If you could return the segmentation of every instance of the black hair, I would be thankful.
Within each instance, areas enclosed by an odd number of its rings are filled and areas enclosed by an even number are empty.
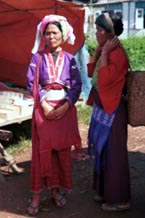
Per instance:
[[[120,12],[108,11],[104,11],[107,12],[108,12],[111,19],[113,23],[113,27],[114,29],[115,35],[120,36],[123,31],[122,15]],[[95,24],[103,28],[103,30],[104,28],[106,32],[111,32],[112,30],[106,19],[104,14],[99,15],[96,19]]]
[[[51,22],[47,23],[43,32],[44,35],[45,33],[45,32],[49,24],[53,24],[57,26],[62,33],[62,28],[60,23],[56,21],[53,22]]]

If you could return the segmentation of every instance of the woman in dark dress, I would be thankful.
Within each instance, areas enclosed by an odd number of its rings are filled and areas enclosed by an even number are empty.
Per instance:
[[[102,14],[96,18],[96,36],[98,43],[96,50],[88,65],[88,71],[93,72],[92,81],[92,89],[87,103],[93,102],[93,108],[88,136],[89,146],[89,154],[95,153],[94,166],[93,188],[96,192],[94,199],[98,202],[102,202],[101,206],[103,210],[112,211],[120,211],[130,209],[130,184],[129,169],[127,145],[127,108],[124,99],[123,92],[126,80],[126,76],[129,66],[129,62],[126,53],[117,36],[118,36],[123,32],[122,15],[110,11]]]

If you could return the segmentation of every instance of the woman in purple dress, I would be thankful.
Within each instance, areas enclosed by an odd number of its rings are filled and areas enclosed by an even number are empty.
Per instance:
[[[77,151],[81,148],[81,140],[78,128],[77,115],[75,104],[78,99],[81,92],[81,84],[82,86],[80,75],[74,56],[62,49],[63,42],[67,42],[73,44],[75,39],[72,26],[70,25],[65,17],[57,15],[49,15],[44,17],[38,26],[34,47],[32,51],[33,55],[28,69],[27,78],[27,85],[34,98],[34,108],[32,122],[32,152],[30,189],[32,193],[32,199],[28,209],[29,214],[35,215],[39,212],[40,196],[41,191],[45,188],[49,189],[51,193],[51,197],[56,206],[61,207],[66,204],[66,200],[65,196],[61,194],[61,188],[70,191],[72,190],[71,159],[71,146],[74,146]]]

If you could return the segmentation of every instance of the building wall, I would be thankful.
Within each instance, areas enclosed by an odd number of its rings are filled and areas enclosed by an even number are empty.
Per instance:
[[[106,10],[110,10],[119,11],[121,12],[123,16],[124,30],[123,34],[119,37],[125,38],[129,38],[127,37],[132,36],[142,32],[145,32],[145,0],[127,0],[118,1],[116,0],[98,0],[98,2],[91,8],[95,21],[96,16],[97,16],[102,13],[102,11]]]

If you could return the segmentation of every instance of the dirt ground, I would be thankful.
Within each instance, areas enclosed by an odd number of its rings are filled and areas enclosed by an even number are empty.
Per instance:
[[[41,211],[37,217],[40,218],[109,218],[145,218],[145,127],[139,127],[133,128],[130,126],[128,126],[129,133],[128,144],[128,150],[130,167],[131,179],[131,190],[132,192],[131,207],[130,211],[113,213],[114,212],[105,212],[101,210],[100,205],[93,201],[94,193],[92,189],[92,181],[93,159],[85,159],[80,161],[76,160],[73,160],[73,191],[69,194],[66,195],[67,199],[67,205],[63,208],[56,208],[52,203],[49,197],[49,192],[46,191],[42,193]],[[29,179],[30,167],[31,149],[27,149],[15,156],[17,162],[19,166],[25,169],[25,173],[21,175],[5,174],[5,182],[0,183],[0,218],[27,218],[29,217],[26,210],[30,196],[29,189]],[[83,125],[84,126],[80,126],[80,130],[83,142],[84,152],[86,154],[86,140],[88,127]]]

